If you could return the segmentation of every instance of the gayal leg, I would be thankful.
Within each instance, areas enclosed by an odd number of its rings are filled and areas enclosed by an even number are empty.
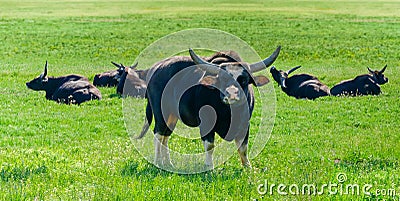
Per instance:
[[[161,147],[162,146],[161,144],[163,136],[158,133],[157,132],[154,136],[154,141],[155,153],[154,164],[159,167],[162,165]]]
[[[178,119],[175,115],[171,114],[168,116],[167,123],[167,129],[168,131],[166,135],[161,135],[161,134],[157,132],[154,136],[155,157],[155,159],[154,164],[159,167],[171,167],[172,165],[170,158],[170,152],[168,147],[168,143],[169,135],[175,127]]]
[[[212,154],[213,156],[214,146],[215,148],[214,142],[210,142],[206,140],[203,140],[203,143],[206,154],[205,164],[206,166],[211,168],[212,170],[213,166],[213,158]]]
[[[250,162],[247,157],[248,140],[244,139],[235,139],[236,147],[237,145],[239,155],[243,166],[251,168],[251,166]]]

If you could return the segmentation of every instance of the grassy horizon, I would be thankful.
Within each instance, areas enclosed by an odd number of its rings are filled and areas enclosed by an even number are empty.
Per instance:
[[[293,200],[349,200],[399,199],[398,195],[394,197],[376,194],[377,189],[395,189],[400,194],[399,160],[400,156],[400,100],[399,79],[397,75],[400,70],[400,25],[399,2],[394,0],[380,1],[249,1],[243,4],[238,1],[209,1],[193,3],[189,1],[64,1],[0,1],[0,200],[105,200],[177,200],[181,199],[216,200],[288,199]],[[271,136],[266,146],[258,156],[251,160],[254,170],[243,169],[236,153],[224,164],[209,172],[191,175],[179,175],[160,170],[149,163],[137,152],[127,133],[123,112],[124,102],[129,101],[137,119],[131,126],[137,130],[142,126],[144,113],[143,100],[124,100],[115,95],[115,88],[100,88],[104,100],[84,103],[80,106],[61,105],[45,99],[44,93],[28,90],[24,83],[38,76],[43,70],[45,60],[49,61],[49,76],[77,73],[93,79],[94,74],[112,69],[111,61],[127,64],[132,64],[141,51],[158,39],[171,33],[192,28],[213,28],[232,33],[248,43],[262,57],[268,56],[278,45],[282,45],[282,51],[274,65],[279,69],[285,69],[298,65],[304,66],[295,72],[313,74],[330,87],[343,80],[353,78],[357,75],[367,73],[367,67],[379,69],[388,64],[385,74],[390,82],[381,87],[383,92],[380,96],[350,97],[324,97],[315,101],[297,100],[287,96],[272,82],[276,95],[276,115]],[[258,194],[257,187],[266,181],[270,184],[282,184],[291,185],[339,183],[336,177],[340,173],[346,174],[347,180],[342,184],[373,184],[372,195],[298,195]],[[201,141],[189,141],[187,149],[202,150]],[[266,115],[256,111],[253,119],[256,124]],[[185,144],[175,138],[174,145],[177,149],[186,149]],[[272,80],[268,69],[262,72]],[[267,134],[266,129],[258,132]]]
[[[138,0],[129,1],[121,0],[113,0],[109,1],[101,0],[74,0],[70,1],[60,0],[44,1],[28,0],[15,1],[5,0],[1,0],[2,8],[0,8],[0,16],[4,17],[19,18],[54,17],[114,16],[136,14],[176,14],[177,12],[189,14],[193,12],[230,12],[234,11],[239,13],[243,11],[251,12],[291,13],[308,15],[329,14],[354,15],[365,17],[369,16],[374,17],[378,16],[383,17],[398,17],[400,14],[397,12],[400,6],[397,0],[381,0],[377,1],[367,0],[359,0],[353,1],[337,0],[333,1],[319,0],[300,1],[298,0],[278,1],[274,0],[270,1],[253,0],[244,2],[236,0],[232,1],[226,1],[222,0],[216,1],[208,0],[200,2],[196,2],[185,0],[150,1]],[[207,4],[213,7],[206,7]]]

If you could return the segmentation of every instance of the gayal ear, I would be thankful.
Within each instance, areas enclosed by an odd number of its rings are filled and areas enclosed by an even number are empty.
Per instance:
[[[253,78],[254,82],[253,84],[258,87],[263,86],[269,83],[270,81],[267,77],[262,75],[257,75],[259,76],[254,76]]]
[[[203,77],[200,81],[200,84],[204,85],[208,87],[212,87],[216,85],[217,81],[217,77],[215,76],[207,76]]]

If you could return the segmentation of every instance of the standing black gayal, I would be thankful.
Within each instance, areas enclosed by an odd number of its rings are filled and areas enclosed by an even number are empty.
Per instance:
[[[280,47],[278,47],[272,55],[264,60],[256,63],[250,64],[243,62],[235,51],[219,52],[212,56],[205,59],[199,57],[190,49],[190,57],[184,56],[177,56],[166,59],[155,64],[152,69],[152,75],[147,87],[147,95],[146,120],[141,133],[137,138],[142,138],[148,130],[154,114],[155,124],[154,130],[155,158],[155,166],[172,166],[170,159],[168,147],[168,140],[179,118],[186,126],[199,127],[206,154],[205,165],[213,168],[213,153],[215,133],[227,141],[235,140],[243,166],[251,166],[247,156],[247,152],[249,132],[249,123],[254,105],[254,95],[252,86],[263,86],[270,81],[264,76],[253,76],[254,72],[260,71],[271,65],[279,55]],[[180,87],[188,84],[189,82],[196,83],[182,93],[178,91]],[[166,87],[172,80],[177,87]],[[183,73],[179,78],[173,76]]]

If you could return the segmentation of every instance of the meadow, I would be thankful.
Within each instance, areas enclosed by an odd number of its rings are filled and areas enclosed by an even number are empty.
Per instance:
[[[257,1],[180,1],[64,0],[48,1],[24,0],[20,1],[0,0],[0,200],[230,200],[400,200],[400,100],[400,79],[396,76],[400,69],[400,2],[394,0],[316,1]],[[283,47],[281,53],[274,65],[279,69],[286,69],[298,65],[304,66],[296,72],[313,74],[330,87],[341,81],[368,72],[366,68],[379,69],[388,64],[385,74],[390,82],[382,86],[383,93],[379,96],[349,97],[324,97],[313,101],[296,99],[286,96],[274,82],[268,83],[275,88],[276,100],[275,119],[271,136],[260,154],[251,160],[254,169],[243,169],[236,153],[224,164],[211,171],[189,175],[183,175],[160,170],[144,159],[133,145],[126,130],[123,112],[124,99],[115,94],[115,88],[100,88],[104,98],[100,101],[92,101],[79,105],[62,105],[45,99],[44,93],[28,90],[24,84],[43,72],[45,60],[49,61],[49,75],[55,76],[78,73],[93,79],[94,74],[115,68],[109,62],[132,64],[141,51],[158,39],[171,33],[191,28],[211,28],[228,32],[237,36],[254,48],[261,57],[267,57],[279,44]],[[339,192],[331,193],[326,188],[322,195],[290,195],[288,186],[313,184],[319,187],[329,183],[338,185]],[[360,195],[353,195],[339,189],[349,184],[360,185]],[[134,99],[133,112],[144,116],[144,100]],[[280,184],[286,185],[287,195],[279,195],[276,187]],[[277,184],[272,193],[262,191],[266,184]],[[371,184],[370,195],[362,193],[364,184]],[[133,127],[141,127],[143,120],[139,117]],[[261,114],[256,112],[254,121],[260,121]],[[338,181],[338,175],[346,176],[345,180]],[[201,141],[196,141],[197,149],[202,147]],[[263,73],[272,80],[268,69]],[[384,195],[394,191],[398,195]]]

